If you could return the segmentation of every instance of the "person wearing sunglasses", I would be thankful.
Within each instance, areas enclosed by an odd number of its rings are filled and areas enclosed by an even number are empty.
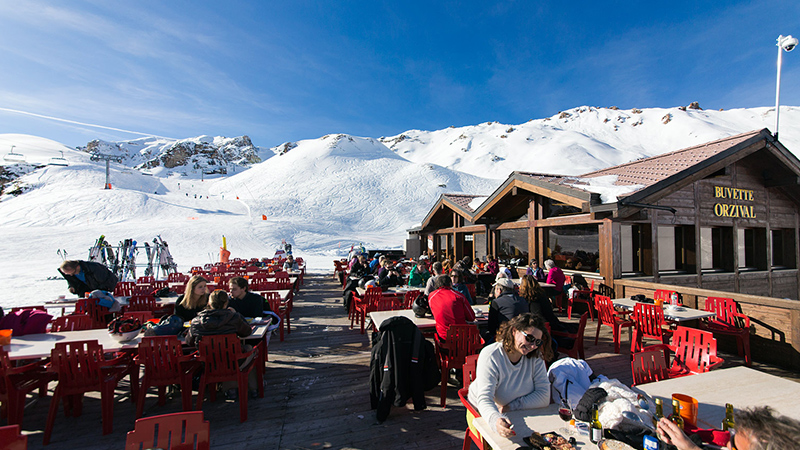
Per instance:
[[[551,338],[546,330],[544,319],[540,316],[526,313],[516,316],[501,325],[497,333],[496,342],[485,347],[480,353],[477,364],[475,380],[469,385],[469,399],[498,434],[507,438],[513,435],[512,424],[504,413],[514,410],[540,408],[548,406],[550,402],[550,384],[544,358],[552,358]],[[472,423],[468,413],[468,423]]]
[[[769,406],[764,406],[735,411],[736,430],[726,448],[736,450],[772,450],[796,448],[800,439],[800,421],[784,416],[777,416]],[[678,426],[663,417],[658,423],[658,430],[659,436],[665,443],[673,445],[679,450],[701,450]]]

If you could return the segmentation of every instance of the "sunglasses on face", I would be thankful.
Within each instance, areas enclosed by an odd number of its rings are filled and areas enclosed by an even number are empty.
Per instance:
[[[541,346],[541,345],[543,341],[521,330],[517,330],[519,331],[523,334],[527,342],[537,347]]]

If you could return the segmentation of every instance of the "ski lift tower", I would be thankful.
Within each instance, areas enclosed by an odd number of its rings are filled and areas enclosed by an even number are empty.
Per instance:
[[[103,154],[99,152],[91,153],[90,160],[93,161],[97,161],[104,160],[106,164],[106,176],[104,189],[111,189],[109,169],[110,161],[114,161],[120,163],[122,162],[122,156],[106,154]]]

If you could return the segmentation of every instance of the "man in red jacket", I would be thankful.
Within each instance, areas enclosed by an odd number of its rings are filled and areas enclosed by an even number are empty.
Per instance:
[[[450,276],[441,276],[436,279],[433,290],[428,299],[430,308],[436,322],[437,337],[440,342],[445,342],[449,326],[455,324],[465,324],[469,322],[475,321],[475,315],[472,307],[464,296],[450,288],[452,283]]]

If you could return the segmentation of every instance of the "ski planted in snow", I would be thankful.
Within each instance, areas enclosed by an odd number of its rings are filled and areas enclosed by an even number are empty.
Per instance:
[[[94,245],[90,248],[89,253],[89,261],[94,262],[102,262],[103,256],[102,248],[105,237],[104,235],[100,235],[100,236],[96,241]]]

